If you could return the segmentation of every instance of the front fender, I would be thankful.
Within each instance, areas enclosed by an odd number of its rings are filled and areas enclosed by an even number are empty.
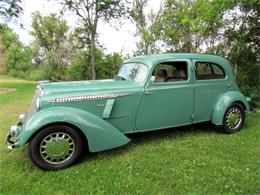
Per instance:
[[[211,122],[216,125],[222,125],[223,123],[223,118],[227,108],[233,103],[236,102],[242,102],[245,107],[247,113],[249,110],[249,105],[244,95],[241,93],[237,91],[230,91],[225,93],[221,96],[220,96],[215,105],[213,113]]]
[[[130,140],[126,136],[113,126],[104,120],[92,114],[82,110],[76,108],[66,107],[54,107],[56,108],[51,108],[40,111],[31,117],[26,123],[24,129],[19,136],[19,145],[23,145],[27,143],[31,136],[32,136],[43,127],[50,124],[54,123],[61,122],[67,123],[75,126],[81,130],[87,138],[89,146],[89,150],[92,152],[96,152],[105,150],[121,146],[127,144]]]

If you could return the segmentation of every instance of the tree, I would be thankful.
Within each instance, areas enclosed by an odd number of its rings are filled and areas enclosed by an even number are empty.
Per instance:
[[[162,20],[160,21],[160,25],[158,25],[158,31],[160,34],[162,39],[171,52],[200,52],[204,49],[213,46],[219,39],[219,30],[221,29],[223,21],[222,20],[224,14],[226,10],[230,5],[232,1],[221,1],[213,0],[215,1],[201,0],[185,0],[181,1],[175,0],[167,0],[164,7]]]
[[[65,79],[64,77],[65,73],[65,69],[70,65],[70,61],[73,56],[74,52],[74,47],[73,38],[69,36],[68,32],[69,28],[65,20],[55,14],[51,14],[48,16],[43,16],[38,12],[33,13],[32,26],[33,29],[31,33],[34,36],[35,40],[33,44],[35,47],[39,49],[37,57],[36,61],[38,62],[40,67],[44,69],[47,78],[53,80],[60,80]]]
[[[259,40],[260,34],[260,2],[252,0],[240,0],[233,4],[233,7],[227,9],[226,12],[229,16],[222,19],[224,21],[224,27],[225,29],[222,42],[223,43],[219,43],[225,46],[223,50],[225,53],[224,55],[229,58],[233,66],[237,81],[240,88],[244,94],[252,98],[252,102],[253,106],[259,104],[260,94],[259,96],[260,70],[260,44]]]
[[[64,0],[64,4],[67,8],[75,13],[79,18],[82,23],[86,33],[89,37],[90,43],[89,47],[90,49],[91,65],[92,79],[96,79],[97,78],[96,69],[96,53],[97,33],[97,29],[99,21],[102,20],[109,22],[113,19],[117,19],[119,18],[126,13],[125,10],[126,10],[124,5],[122,1],[118,0]]]
[[[117,73],[119,69],[123,62],[122,56],[120,54],[116,53],[111,54],[107,55],[105,55],[101,52],[99,52],[99,57],[97,61],[100,65],[101,66],[97,66],[97,78],[100,79],[110,79],[114,77]]]
[[[32,16],[32,25],[33,31],[32,29],[31,33],[34,37],[36,42],[38,42],[40,46],[49,51],[53,51],[54,52],[58,50],[61,46],[61,44],[67,37],[68,27],[66,21],[61,19],[61,17],[56,15],[57,14],[51,14],[48,16],[42,16],[39,12],[35,12]]]
[[[23,45],[20,41],[17,35],[9,28],[5,26],[2,30],[0,34],[0,41],[3,45],[1,53],[4,57],[4,62],[6,73],[12,76],[15,76],[24,78],[29,75],[29,72],[34,69],[33,65],[31,62],[31,53],[30,48]]]
[[[13,19],[19,17],[19,15],[22,11],[23,10],[20,4],[21,4],[21,0],[1,0],[0,3],[0,27],[1,29],[3,27],[3,23],[8,22]]]
[[[101,50],[95,49],[96,55],[96,61],[98,65],[96,68],[96,73],[97,79],[111,79],[118,71],[123,62],[123,60],[120,54],[116,53],[105,55]],[[91,75],[89,70],[91,69],[90,62],[90,55],[89,51],[79,50],[78,54],[74,56],[74,58],[71,63],[71,65],[67,73],[67,79],[72,80],[80,80],[91,79]]]
[[[18,35],[13,32],[12,29],[5,25],[4,27],[3,25],[3,28],[0,32],[0,36],[1,42],[2,42],[4,47],[3,47],[2,51],[5,52],[9,47],[13,45],[18,44],[20,45],[22,43],[20,43]]]
[[[156,47],[156,42],[158,39],[158,37],[156,33],[156,27],[158,23],[162,16],[162,6],[160,6],[160,8],[156,13],[152,10],[150,10],[150,12],[147,16],[144,11],[146,7],[149,0],[134,0],[133,2],[133,6],[131,12],[131,17],[135,23],[136,25],[136,34],[140,39],[139,43],[138,41],[137,44],[137,49],[136,54],[139,55],[144,55],[156,53],[160,50]]]

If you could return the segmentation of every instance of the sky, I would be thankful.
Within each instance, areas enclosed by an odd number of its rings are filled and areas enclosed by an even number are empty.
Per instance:
[[[127,20],[123,21],[121,25],[119,22],[116,22],[112,25],[117,27],[117,30],[109,24],[104,22],[100,22],[97,30],[99,37],[99,41],[105,48],[104,52],[106,53],[121,52],[125,55],[132,54],[135,49],[137,39],[134,35],[136,29],[134,24]],[[26,44],[29,44],[33,39],[29,32],[32,30],[31,25],[31,14],[36,11],[38,11],[45,16],[51,13],[58,13],[61,7],[58,3],[54,1],[42,0],[22,0],[23,13],[18,20],[23,24],[23,28],[16,24],[12,24],[8,25],[19,35],[21,41]],[[64,15],[64,17],[67,22],[69,26],[74,27],[77,22],[77,17],[71,14]],[[158,10],[161,0],[150,0],[146,11],[153,9],[154,10]]]

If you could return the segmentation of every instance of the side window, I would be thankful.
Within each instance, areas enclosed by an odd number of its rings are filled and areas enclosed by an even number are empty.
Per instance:
[[[156,83],[169,82],[175,82],[188,80],[187,67],[187,63],[185,62],[180,61],[178,62],[169,62],[163,63],[156,65],[155,70],[154,68],[153,76],[155,76],[155,81]]]
[[[225,78],[225,74],[223,69],[219,66],[215,64],[212,64],[213,74],[213,78],[216,79],[224,79]]]
[[[219,79],[223,79],[225,78],[225,74],[223,69],[218,65],[213,63],[207,62],[197,62],[195,63],[196,71],[196,79],[199,80],[206,80]]]

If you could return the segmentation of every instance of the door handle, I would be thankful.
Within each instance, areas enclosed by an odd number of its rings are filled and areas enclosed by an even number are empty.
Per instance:
[[[143,92],[147,95],[153,94],[153,92],[149,91],[148,91]]]
[[[231,87],[231,84],[227,84],[227,87]]]

